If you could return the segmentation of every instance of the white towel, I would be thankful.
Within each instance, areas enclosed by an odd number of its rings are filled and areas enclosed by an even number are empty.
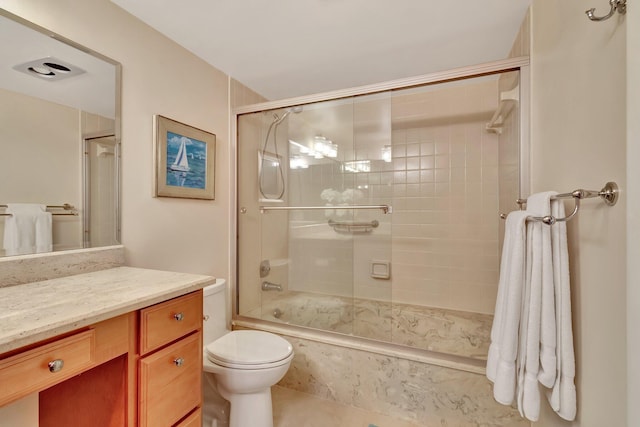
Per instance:
[[[540,406],[540,384],[552,390],[547,390],[547,398],[553,409],[563,418],[570,421],[576,417],[575,368],[571,316],[568,250],[565,222],[558,222],[551,226],[538,221],[525,221],[528,216],[542,217],[548,214],[561,219],[565,216],[563,201],[550,201],[553,191],[532,195],[527,202],[527,210],[512,212],[507,218],[498,292],[487,365],[487,377],[494,382],[494,397],[498,402],[509,405],[513,403],[514,397],[521,415],[532,421],[538,421]]]
[[[51,213],[46,211],[46,206],[38,204],[8,204],[5,213],[12,215],[5,217],[3,246],[5,250],[6,255],[17,255],[34,253],[49,252],[52,250],[52,218]]]
[[[569,265],[567,240],[566,223],[562,222],[552,226],[551,235],[553,253],[555,298],[555,314],[557,326],[556,344],[557,348],[557,369],[555,381],[552,390],[547,393],[547,397],[553,409],[564,419],[571,421],[575,419],[576,413],[576,390],[574,382],[575,374],[575,363],[573,343],[570,288]],[[554,201],[551,205],[552,216],[565,217],[564,204],[560,201]]]
[[[525,225],[528,214],[526,211],[513,211],[507,216],[505,228],[505,232],[497,299],[491,333],[491,342],[488,353],[486,373],[488,379],[494,383],[493,393],[497,402],[510,406],[516,395],[516,361],[519,343],[518,337],[522,305],[522,295],[524,286],[525,264]]]
[[[539,381],[548,387],[552,385],[555,378],[556,366],[555,348],[556,344],[556,325],[554,299],[554,286],[553,263],[550,226],[538,221],[527,221],[527,248],[525,280],[520,331],[520,342],[518,358],[518,405],[521,415],[532,421],[538,421],[540,409],[540,398]],[[551,214],[550,199],[554,192],[533,194],[527,201],[527,211],[529,215],[541,217]]]

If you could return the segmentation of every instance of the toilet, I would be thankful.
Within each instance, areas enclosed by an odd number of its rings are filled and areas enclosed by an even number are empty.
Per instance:
[[[231,331],[228,326],[227,313],[226,281],[218,278],[214,284],[204,288],[203,311],[204,316],[203,329],[203,341],[204,347],[203,368],[205,376],[213,376],[211,383],[215,382],[219,394],[230,403],[229,427],[273,427],[271,388],[286,374],[294,355],[292,346],[288,341],[277,335],[263,331],[247,330]],[[212,426],[219,425],[214,418]]]

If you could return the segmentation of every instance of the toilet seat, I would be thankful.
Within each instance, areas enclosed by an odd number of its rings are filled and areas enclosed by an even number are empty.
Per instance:
[[[262,331],[248,330],[240,330],[229,332],[206,346],[206,355],[208,360],[220,366],[237,369],[264,369],[282,365],[289,362],[293,354],[293,348],[288,341],[274,334]]]

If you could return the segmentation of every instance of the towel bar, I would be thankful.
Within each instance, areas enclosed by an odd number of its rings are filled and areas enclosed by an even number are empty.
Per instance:
[[[573,198],[575,203],[573,211],[567,216],[562,218],[558,218],[551,216],[547,216],[541,217],[531,216],[527,218],[528,220],[539,221],[549,225],[553,225],[557,222],[565,222],[570,220],[578,213],[580,206],[580,200],[590,198],[600,197],[608,206],[614,206],[617,202],[619,198],[619,188],[615,182],[607,182],[603,188],[599,191],[579,189],[572,192],[559,194],[552,196],[552,200],[557,200],[562,199]],[[516,203],[520,206],[521,210],[526,203],[526,199],[517,199]],[[502,219],[506,218],[506,214],[499,214]]]
[[[70,204],[66,203],[62,205],[47,205],[46,208],[48,209],[63,210],[66,212],[52,212],[52,215],[61,216],[79,216],[78,212],[74,206]],[[0,213],[0,216],[12,216],[12,214],[8,213]],[[9,205],[0,205],[0,208],[4,208],[6,209]]]
[[[338,206],[260,206],[259,208],[261,213],[265,213],[266,211],[287,210],[358,210],[377,209],[382,210],[384,214],[392,214],[392,206],[388,205],[340,205]],[[243,212],[241,207],[241,213],[245,213],[246,210]]]

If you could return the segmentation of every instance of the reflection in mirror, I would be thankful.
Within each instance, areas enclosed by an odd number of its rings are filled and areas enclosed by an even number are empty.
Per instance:
[[[119,131],[118,127],[119,65],[113,61],[0,9],[0,39],[13,41],[0,44],[0,142],[4,161],[0,170],[0,256],[64,250],[111,245],[119,243]]]

